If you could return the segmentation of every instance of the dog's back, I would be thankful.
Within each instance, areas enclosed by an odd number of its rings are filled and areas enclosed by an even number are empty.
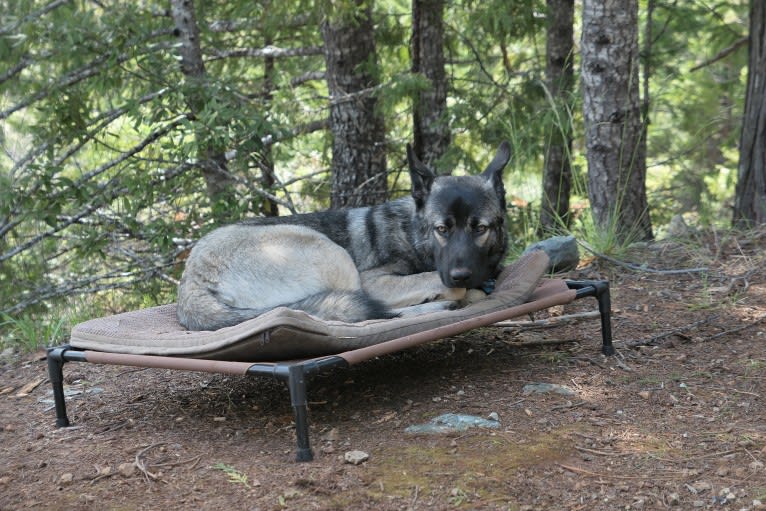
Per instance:
[[[362,290],[358,272],[347,251],[319,232],[309,227],[291,224],[254,226],[237,224],[216,229],[199,241],[188,258],[178,293],[178,315],[180,323],[192,330],[213,330],[237,324],[280,306],[301,310],[320,317],[354,322],[374,317],[391,317],[383,305],[370,298]]]

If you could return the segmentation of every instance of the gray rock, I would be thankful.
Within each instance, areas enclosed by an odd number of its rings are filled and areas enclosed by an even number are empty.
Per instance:
[[[369,454],[365,452],[357,450],[353,450],[345,453],[344,458],[345,462],[350,464],[357,465],[361,464],[369,459]]]
[[[459,432],[475,427],[496,429],[500,427],[499,416],[497,419],[493,417],[486,419],[476,416],[464,414],[446,413],[432,419],[429,423],[423,424],[413,425],[406,428],[405,432],[413,434],[437,434]]]
[[[556,236],[535,243],[529,246],[525,249],[524,254],[528,253],[535,250],[544,250],[549,257],[550,261],[548,272],[560,272],[569,271],[575,269],[579,263],[580,259],[577,243],[575,237],[571,236]]]

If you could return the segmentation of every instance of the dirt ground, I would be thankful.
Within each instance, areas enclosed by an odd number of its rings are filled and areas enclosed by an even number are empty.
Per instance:
[[[374,510],[489,509],[529,510],[702,509],[764,510],[766,501],[766,283],[766,233],[738,237],[713,233],[691,243],[659,243],[637,248],[623,260],[648,265],[644,271],[634,271],[603,259],[586,260],[569,278],[608,278],[612,281],[613,325],[619,355],[607,358],[599,353],[599,320],[571,316],[594,309],[596,300],[584,299],[534,318],[553,320],[548,328],[487,328],[314,378],[309,388],[311,431],[315,462],[294,463],[294,431],[287,389],[280,382],[264,379],[68,363],[64,370],[72,428],[56,429],[45,362],[38,353],[3,362],[0,368],[0,509],[119,509]],[[411,435],[404,429],[447,412],[500,417],[500,429],[475,429],[453,434]],[[550,383],[567,387],[572,393],[524,394],[525,384]],[[357,466],[343,461],[346,451],[365,451],[370,458]],[[709,272],[655,273],[647,269],[693,269],[705,266]]]

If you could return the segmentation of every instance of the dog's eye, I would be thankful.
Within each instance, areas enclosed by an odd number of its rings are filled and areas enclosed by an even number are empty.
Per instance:
[[[438,233],[443,235],[446,234],[447,234],[448,230],[447,226],[443,225],[437,225],[435,228]]]
[[[489,228],[485,225],[479,224],[481,225],[477,225],[474,229],[475,234],[479,235],[484,234],[487,230]]]

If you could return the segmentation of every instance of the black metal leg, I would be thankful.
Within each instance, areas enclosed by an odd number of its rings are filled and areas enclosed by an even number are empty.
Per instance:
[[[615,349],[612,342],[611,317],[611,305],[609,281],[603,281],[597,284],[597,293],[596,297],[598,301],[600,315],[601,319],[602,341],[602,353],[607,356],[615,355]]]
[[[309,440],[308,417],[306,386],[306,376],[302,365],[297,364],[289,367],[288,386],[291,398],[291,402],[295,413],[295,422],[297,442],[297,448],[296,461],[312,461],[313,455]]]
[[[67,414],[64,394],[63,389],[63,366],[65,362],[62,355],[64,350],[61,348],[53,348],[48,351],[47,358],[49,377],[52,386],[56,413],[56,427],[68,427],[70,424]]]

